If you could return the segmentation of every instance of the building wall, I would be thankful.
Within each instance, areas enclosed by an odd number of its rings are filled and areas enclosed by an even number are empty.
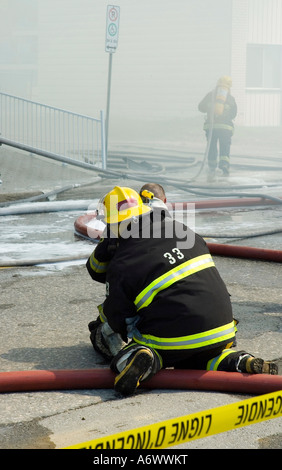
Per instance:
[[[236,118],[236,125],[244,125],[245,119],[245,98],[246,76],[246,47],[248,31],[248,23],[249,19],[248,12],[248,1],[244,0],[233,0],[232,9],[232,23],[231,27],[232,33],[232,46],[231,51],[232,61],[231,72],[233,84],[232,91],[237,103],[238,109],[238,114]]]
[[[252,43],[275,44],[282,44],[282,30],[281,26],[282,16],[282,4],[281,0],[249,0],[249,17],[248,38],[248,42]]]
[[[232,92],[238,104],[237,125],[280,125],[281,105],[281,86],[276,90],[251,90],[246,87],[247,55],[248,46],[252,44],[282,45],[282,0],[177,0],[118,0],[121,12],[118,50],[113,55],[111,82],[110,111],[110,128],[113,136],[123,139],[153,137],[155,130],[159,137],[164,128],[164,138],[176,139],[182,136],[193,126],[201,132],[202,116],[198,111],[197,107],[204,94],[213,88],[220,75],[231,75],[233,80]],[[13,94],[95,117],[101,109],[106,110],[109,54],[105,52],[106,12],[108,0],[37,0],[2,0],[0,4],[1,18],[5,18],[0,31],[0,90]]]
[[[249,52],[256,51],[256,61],[253,61],[254,72],[251,74],[252,78],[248,80],[248,67],[250,67],[251,54],[247,54],[246,63],[246,86],[244,95],[244,125],[253,127],[260,126],[281,126],[281,120],[282,63],[282,2],[279,0],[249,0],[248,5],[248,23],[246,44],[246,48]]]
[[[16,94],[26,97],[30,97],[37,81],[38,51],[37,21],[38,15],[38,0],[1,0],[0,5],[1,28],[0,29],[0,90]]]
[[[232,0],[153,0],[118,0],[121,12],[118,50],[113,55],[110,105],[111,121],[111,131],[123,136],[144,135],[145,130],[152,134],[155,128],[159,133],[166,122],[165,136],[173,139],[181,126],[184,133],[197,118],[201,127],[203,117],[199,113],[197,107],[204,94],[212,88],[220,75],[230,74],[231,60],[230,50],[231,44],[231,10]],[[93,116],[101,109],[106,110],[107,98],[108,63],[109,55],[105,50],[106,7],[110,3],[106,0],[47,0],[20,0],[24,2],[36,2],[38,12],[37,29],[38,55],[36,66],[36,78],[26,90],[27,98]],[[21,94],[23,87],[6,80],[7,91],[13,94]],[[5,6],[11,13],[15,0],[10,0]]]
[[[219,75],[229,73],[231,60],[230,53],[231,35],[230,31],[231,11],[231,0],[225,0],[201,0],[197,2],[184,0],[150,1],[120,0],[120,28],[118,49],[113,56],[111,82],[111,118],[120,123],[122,118],[127,125],[133,122],[146,122],[186,119],[198,115],[197,105],[203,94],[213,87]],[[40,1],[39,34],[40,58],[39,56],[38,98],[88,114],[96,110],[106,108],[108,70],[108,55],[105,51],[106,6],[108,2],[103,1],[83,0],[79,2],[71,0],[51,1]]]

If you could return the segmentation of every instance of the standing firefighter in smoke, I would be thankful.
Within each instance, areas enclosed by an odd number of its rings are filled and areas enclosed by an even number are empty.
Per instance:
[[[199,369],[277,374],[277,365],[253,357],[244,351],[234,351],[231,347],[235,340],[236,327],[232,312],[229,293],[217,270],[204,240],[187,227],[166,214],[163,207],[153,209],[142,202],[140,195],[131,188],[117,186],[104,197],[105,221],[107,225],[104,235],[87,262],[88,272],[94,280],[106,284],[106,298],[103,305],[99,307],[100,316],[89,324],[90,336],[94,349],[110,361],[111,368],[116,374],[114,389],[124,395],[132,394],[141,381],[149,379],[163,367],[174,367],[180,369]]]
[[[224,176],[229,176],[230,160],[230,151],[231,141],[234,130],[234,126],[233,121],[237,114],[237,105],[235,99],[230,93],[232,82],[231,78],[227,76],[223,76],[218,80],[216,88],[208,93],[198,105],[199,111],[208,114],[204,124],[204,128],[207,140],[208,162],[209,173],[208,174],[208,180],[213,180],[217,166],[221,169]],[[219,146],[219,163],[218,160],[218,144]]]

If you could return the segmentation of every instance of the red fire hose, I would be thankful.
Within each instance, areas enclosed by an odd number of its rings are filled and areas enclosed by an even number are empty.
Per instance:
[[[183,209],[191,207],[191,204],[195,204],[195,209],[205,209],[218,208],[229,207],[252,206],[257,206],[276,205],[280,202],[274,200],[261,197],[252,197],[248,198],[240,197],[238,198],[224,198],[207,200],[205,199],[196,201],[175,203],[176,202],[168,203],[169,208],[173,209],[182,207]]]
[[[228,207],[253,206],[261,206],[277,204],[278,203],[270,199],[266,199],[259,197],[255,197],[253,198],[222,198],[219,200],[215,199],[207,200],[191,201],[195,205],[195,209],[205,209]],[[75,220],[74,227],[78,233],[95,239],[95,238],[99,239],[101,234],[95,229],[89,229],[93,231],[93,234],[87,234],[87,223],[96,217],[96,211],[90,213],[82,215]],[[191,207],[191,202],[182,201],[180,202],[172,202],[167,203],[168,207],[172,210],[177,209],[186,209]]]
[[[273,261],[278,262],[282,262],[282,250],[276,250],[259,248],[246,246],[232,245],[225,244],[207,243],[207,245],[211,253],[211,254],[234,257],[243,258]]]
[[[261,248],[247,246],[224,244],[207,242],[207,245],[211,253],[212,254],[229,257],[229,256],[234,257],[269,261],[278,262],[282,262],[282,250],[277,250]],[[81,216],[76,219],[74,225],[76,233],[85,237],[95,240],[99,240],[101,236],[101,232],[90,226],[87,226],[88,223],[96,217],[96,214],[86,214]]]
[[[142,388],[151,389],[204,390],[226,392],[254,394],[264,394],[282,390],[282,376],[258,374],[257,375],[228,372],[192,370],[163,369],[157,373],[154,377],[141,385]],[[89,389],[109,389],[113,388],[115,375],[110,369],[103,369],[67,370],[40,370],[5,372],[0,372],[0,393],[16,392],[58,390]]]

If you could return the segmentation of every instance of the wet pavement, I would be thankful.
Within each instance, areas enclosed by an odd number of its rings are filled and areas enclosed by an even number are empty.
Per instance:
[[[107,368],[107,364],[94,351],[90,343],[87,325],[97,314],[96,306],[104,300],[104,287],[92,281],[85,269],[86,255],[92,251],[93,244],[76,236],[73,230],[74,219],[85,211],[77,209],[47,213],[1,216],[0,259],[7,262],[7,266],[0,269],[1,289],[0,310],[1,318],[0,371]],[[164,420],[240,401],[251,396],[244,394],[189,390],[140,390],[132,397],[120,399],[112,389],[75,390],[5,393],[0,395],[0,449],[58,449],[82,442]],[[282,373],[282,316],[281,263],[214,256],[215,263],[230,292],[235,318],[240,320],[237,338],[237,347],[278,363],[280,376]],[[74,188],[57,195],[55,201],[94,201],[118,183],[139,188],[141,183],[136,179],[131,186],[125,179],[96,179],[96,174],[55,164],[30,155],[26,160],[15,152],[8,152],[2,147],[0,153],[2,187],[0,187],[1,203],[19,197],[28,197],[79,182],[87,185],[82,188]],[[246,233],[274,228],[282,223],[280,206],[256,209],[238,209],[201,212],[196,215],[195,224],[197,231],[212,235],[211,230],[243,237],[238,243],[281,249],[281,233],[245,239]],[[282,417],[183,444],[174,449],[282,449]],[[243,183],[266,183],[260,190],[279,197],[279,173],[273,172],[248,174],[235,170],[228,185]],[[167,190],[171,200],[196,197],[170,186]],[[42,264],[27,266],[9,266],[9,260],[31,259],[41,260]],[[70,257],[63,262],[56,262],[56,257]],[[227,185],[218,178],[214,185]],[[76,256],[82,259],[70,260]]]

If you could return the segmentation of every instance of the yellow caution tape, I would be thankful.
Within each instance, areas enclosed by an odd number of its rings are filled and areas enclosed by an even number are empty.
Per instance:
[[[227,431],[282,416],[282,391],[280,391],[244,400],[237,403],[223,406],[172,419],[158,423],[141,427],[135,429],[96,439],[68,447],[65,449],[162,449]]]

